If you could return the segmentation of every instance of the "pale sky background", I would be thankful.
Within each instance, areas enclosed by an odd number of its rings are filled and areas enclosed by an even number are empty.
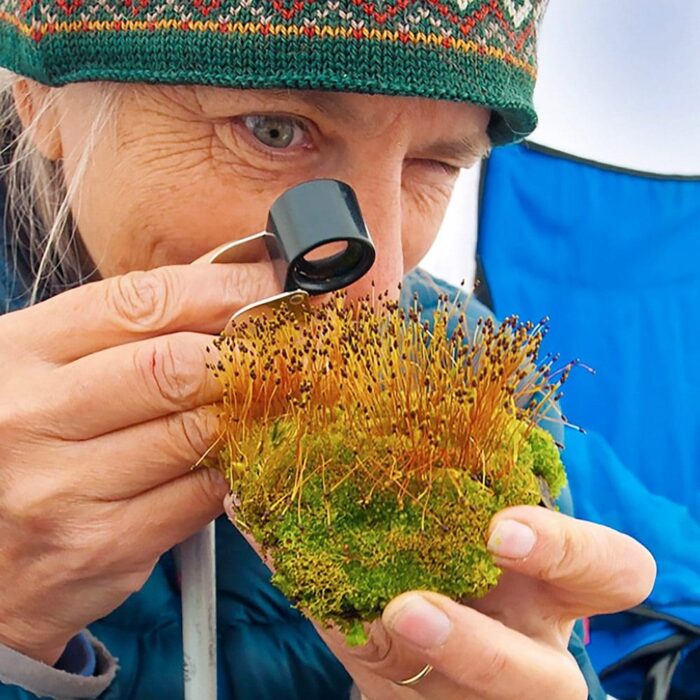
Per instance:
[[[619,166],[660,173],[700,175],[700,0],[550,0],[540,37],[540,69],[535,101],[541,123],[531,138],[536,142],[579,156]],[[454,283],[473,277],[478,171],[463,172],[438,239],[423,263],[430,271]]]

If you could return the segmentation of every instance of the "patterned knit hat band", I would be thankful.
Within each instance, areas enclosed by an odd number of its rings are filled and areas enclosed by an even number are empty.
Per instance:
[[[186,0],[0,0],[0,66],[52,86],[88,80],[211,85],[226,87],[311,89],[421,97],[473,103],[493,109],[489,132],[494,145],[516,141],[528,135],[537,125],[532,100],[536,71],[536,33],[546,0]]]

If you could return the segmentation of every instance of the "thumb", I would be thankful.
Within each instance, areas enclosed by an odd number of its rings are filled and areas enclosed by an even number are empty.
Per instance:
[[[275,570],[273,561],[269,554],[263,550],[241,521],[237,514],[238,509],[240,502],[237,495],[233,492],[229,491],[224,500],[223,505],[224,512],[229,520],[255,552],[262,561],[273,574]]]
[[[596,614],[615,612],[632,607],[643,601],[650,593],[655,579],[656,567],[653,557],[643,546],[631,537],[601,525],[576,519],[537,506],[518,506],[502,511],[495,516],[491,524],[488,546],[500,567],[550,584],[558,595],[560,603],[572,618]]]

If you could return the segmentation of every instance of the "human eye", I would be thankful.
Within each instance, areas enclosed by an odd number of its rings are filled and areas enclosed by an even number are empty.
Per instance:
[[[310,136],[304,124],[300,119],[283,115],[248,115],[240,118],[240,124],[250,137],[266,149],[274,151],[285,151],[308,148],[311,146]]]
[[[411,177],[426,177],[434,179],[449,180],[456,179],[460,172],[468,166],[466,165],[459,165],[441,160],[425,158],[412,158],[405,161],[405,171],[407,175],[410,173]]]
[[[446,175],[450,177],[457,177],[460,173],[462,169],[466,169],[469,166],[460,166],[450,163],[438,160],[426,160],[423,165],[428,168],[440,174]]]

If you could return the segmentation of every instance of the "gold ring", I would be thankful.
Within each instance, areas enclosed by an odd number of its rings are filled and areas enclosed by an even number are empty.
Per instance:
[[[402,686],[406,687],[415,685],[427,676],[433,670],[433,666],[430,664],[426,664],[418,673],[411,677],[407,679],[398,681],[393,681],[394,685]]]

